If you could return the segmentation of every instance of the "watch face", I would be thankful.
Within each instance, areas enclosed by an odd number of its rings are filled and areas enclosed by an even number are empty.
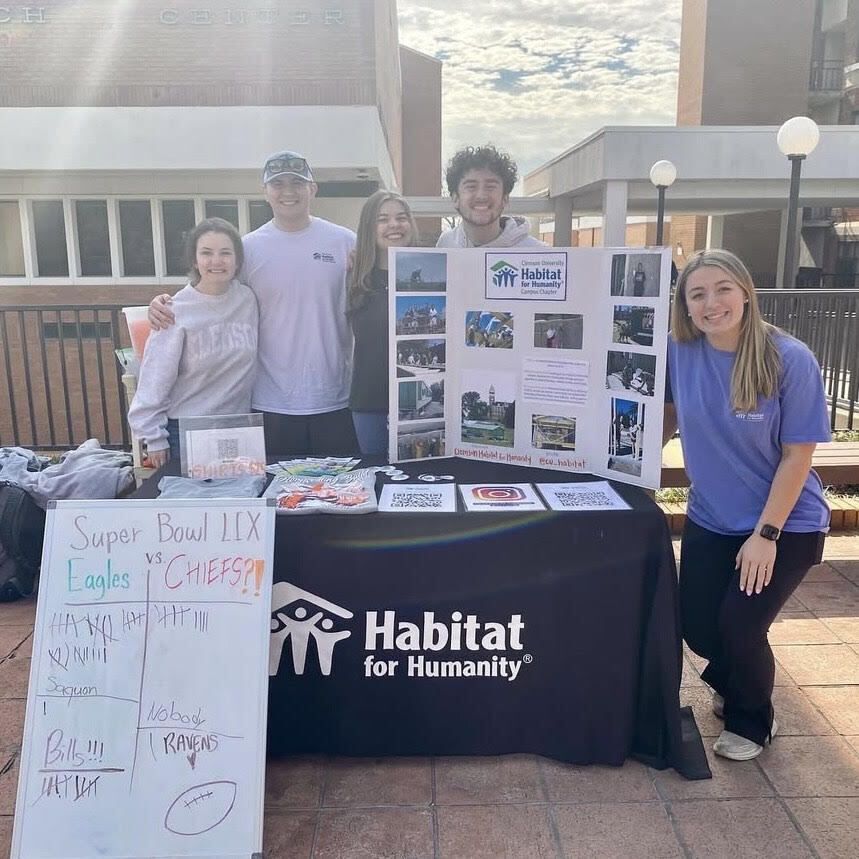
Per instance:
[[[777,540],[780,535],[780,530],[774,526],[767,524],[765,524],[760,527],[759,535],[766,539],[774,541]]]

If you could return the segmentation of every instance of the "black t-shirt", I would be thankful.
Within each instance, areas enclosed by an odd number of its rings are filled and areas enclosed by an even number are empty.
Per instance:
[[[388,396],[388,271],[374,268],[371,273],[371,290],[360,299],[349,311],[354,338],[353,374],[350,397],[350,408],[356,411],[387,412],[389,407]]]

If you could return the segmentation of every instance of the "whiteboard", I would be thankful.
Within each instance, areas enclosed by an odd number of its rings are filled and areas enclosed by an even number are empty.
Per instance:
[[[203,500],[60,501],[48,512],[13,835],[12,859],[208,857],[212,859],[247,859],[261,850],[274,511],[263,499]]]

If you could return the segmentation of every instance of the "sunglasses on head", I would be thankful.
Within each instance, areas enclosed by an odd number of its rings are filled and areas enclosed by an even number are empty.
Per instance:
[[[304,158],[296,157],[288,157],[270,160],[266,165],[266,173],[272,173],[290,171],[295,171],[306,172],[308,168],[307,162]]]

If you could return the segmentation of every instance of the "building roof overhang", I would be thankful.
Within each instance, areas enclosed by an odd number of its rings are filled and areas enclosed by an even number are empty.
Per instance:
[[[713,126],[693,127],[605,127],[524,177],[525,195],[553,198],[571,196],[575,214],[601,213],[606,183],[617,180],[627,184],[627,210],[630,215],[654,213],[656,190],[649,180],[650,167],[658,160],[668,159],[677,166],[678,179],[666,193],[671,213],[688,212],[718,214],[754,210],[780,208],[786,204],[791,166],[776,145],[777,126]],[[859,204],[859,126],[822,126],[819,145],[803,164],[801,199],[804,206],[846,206]]]
[[[55,173],[128,175],[189,173],[246,176],[259,184],[262,165],[269,154],[286,148],[306,154],[318,182],[377,181],[385,187],[397,187],[397,179],[376,106],[357,106],[110,107],[0,108],[0,128],[4,129],[0,151],[0,175]]]

